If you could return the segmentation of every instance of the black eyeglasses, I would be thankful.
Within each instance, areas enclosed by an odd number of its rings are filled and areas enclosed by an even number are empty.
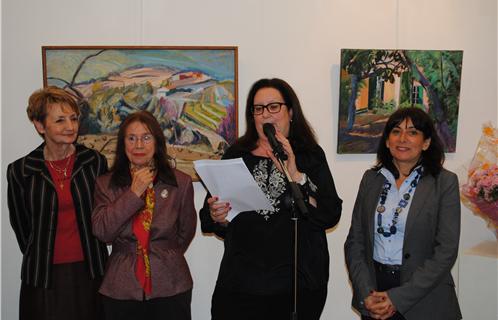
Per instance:
[[[269,113],[276,113],[280,112],[282,105],[285,105],[285,103],[279,102],[273,102],[266,105],[253,105],[252,108],[252,112],[254,115],[258,115],[263,114],[265,108]]]

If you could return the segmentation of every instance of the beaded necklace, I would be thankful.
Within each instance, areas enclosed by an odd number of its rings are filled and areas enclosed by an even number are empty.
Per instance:
[[[396,225],[398,221],[399,215],[408,204],[411,198],[411,194],[416,187],[421,176],[422,168],[419,168],[416,170],[417,174],[411,182],[409,190],[404,194],[395,209],[391,227],[390,226],[389,231],[385,231],[382,225],[382,213],[384,213],[386,209],[384,205],[386,201],[388,193],[392,185],[386,178],[382,191],[380,195],[379,204],[376,210],[377,212],[377,233],[381,234],[385,237],[389,237],[397,233],[397,229]]]

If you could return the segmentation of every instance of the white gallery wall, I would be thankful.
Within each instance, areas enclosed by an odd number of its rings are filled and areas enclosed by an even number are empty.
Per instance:
[[[246,95],[252,83],[261,77],[282,77],[296,89],[306,116],[314,128],[328,159],[339,194],[344,201],[342,218],[338,226],[327,234],[331,258],[329,293],[322,319],[360,319],[350,308],[351,292],[343,257],[343,244],[349,228],[352,207],[362,173],[374,163],[374,155],[340,155],[336,154],[339,89],[340,48],[365,48],[447,49],[464,50],[457,147],[457,153],[447,155],[446,168],[459,172],[473,156],[483,123],[487,121],[498,122],[497,99],[497,0],[487,0],[211,0],[207,1],[139,0],[3,0],[1,11],[1,76],[1,219],[2,319],[17,319],[21,256],[8,217],[5,170],[8,164],[36,147],[41,141],[26,116],[27,97],[42,84],[41,45],[238,45],[239,103],[239,131],[244,132],[243,111]],[[462,212],[461,252],[454,271],[464,319],[497,319],[498,263],[495,237],[483,220],[464,208]],[[202,235],[198,226],[197,234],[186,255],[194,278],[192,310],[194,320],[210,319],[210,301],[224,244],[214,237]],[[484,242],[495,253],[485,257],[471,250]],[[200,208],[205,192],[199,183],[195,183],[196,208]]]

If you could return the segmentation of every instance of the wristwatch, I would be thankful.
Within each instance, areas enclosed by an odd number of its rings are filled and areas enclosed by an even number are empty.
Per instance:
[[[307,175],[304,173],[302,173],[302,177],[298,183],[300,185],[304,185],[307,181]]]

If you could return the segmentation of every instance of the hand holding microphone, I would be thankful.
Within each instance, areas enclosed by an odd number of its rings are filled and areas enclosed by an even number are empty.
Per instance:
[[[280,161],[276,161],[277,166],[281,172],[284,169],[279,167],[286,161],[286,168],[291,178],[296,181],[300,181],[302,177],[302,173],[298,171],[295,161],[294,154],[292,148],[290,144],[286,139],[283,144],[277,139],[277,135],[279,135],[281,140],[284,140],[285,138],[281,133],[277,133],[275,128],[272,123],[263,123],[263,131],[268,140],[271,147],[276,160],[279,160],[283,163],[277,163]]]
[[[297,185],[296,181],[300,181],[303,177],[303,173],[298,170],[296,165],[295,158],[292,148],[288,140],[279,132],[277,133],[273,124],[269,123],[263,123],[263,131],[268,140],[273,152],[273,154],[276,159],[272,158],[274,162],[276,161],[277,168],[285,174],[290,183],[290,187],[298,208],[300,212],[305,215],[309,212],[303,200],[303,195]],[[279,139],[276,139],[278,135]]]
[[[270,123],[264,123],[263,126],[263,131],[269,142],[275,156],[279,159],[283,161],[287,161],[288,157],[283,148],[282,144],[277,140],[275,136],[276,132],[274,125]]]

